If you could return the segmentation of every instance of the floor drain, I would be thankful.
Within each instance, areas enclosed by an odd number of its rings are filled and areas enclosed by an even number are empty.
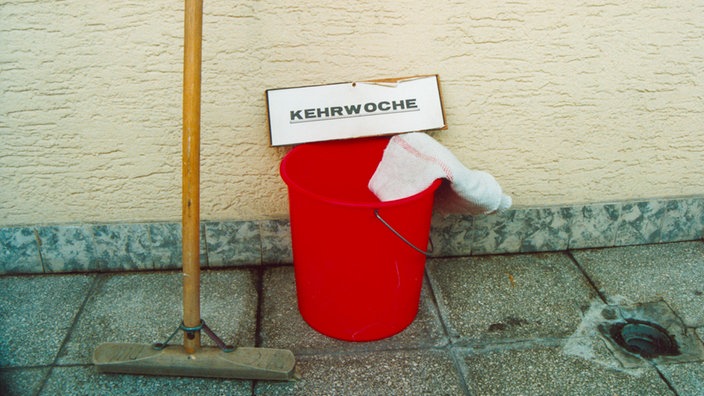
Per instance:
[[[680,354],[679,348],[674,338],[662,327],[654,323],[631,319],[624,322],[611,325],[609,332],[612,339],[620,346],[630,352],[638,354],[644,358],[649,359],[655,358],[661,356],[676,356]]]

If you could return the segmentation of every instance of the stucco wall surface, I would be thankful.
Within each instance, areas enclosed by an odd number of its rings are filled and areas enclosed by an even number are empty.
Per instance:
[[[206,219],[263,219],[287,216],[286,188],[278,175],[278,165],[287,148],[269,148],[264,91],[271,88],[437,73],[441,78],[448,130],[433,134],[469,167],[491,172],[520,207],[704,194],[704,2],[692,1],[463,1],[316,2],[306,1],[205,1],[203,55],[202,156],[202,216]],[[180,218],[181,82],[183,27],[183,4],[178,1],[1,1],[0,11],[0,225],[51,223],[172,220]]]

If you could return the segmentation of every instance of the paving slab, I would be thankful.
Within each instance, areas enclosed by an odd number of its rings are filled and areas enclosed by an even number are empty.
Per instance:
[[[0,395],[36,395],[39,391],[44,378],[49,373],[50,367],[42,367],[40,368],[6,369],[0,370]]]
[[[431,260],[427,268],[440,310],[451,336],[458,345],[499,340],[564,337],[572,333],[580,323],[582,310],[586,309],[596,294],[581,273],[568,256],[562,253],[542,253],[538,254],[503,255]]]
[[[40,395],[52,396],[57,395],[99,395],[103,396],[140,395],[227,395],[238,396],[251,395],[252,381],[175,377],[156,377],[132,375],[100,374],[92,366],[76,366],[74,367],[57,367],[53,369]]]
[[[60,365],[90,363],[93,350],[102,342],[126,342],[148,344],[164,341],[178,326],[182,319],[182,295],[181,272],[162,272],[112,275],[101,275],[100,283],[86,304],[66,345],[61,351],[58,361]],[[201,316],[212,330],[226,342],[244,346],[253,346],[255,342],[257,295],[255,278],[251,270],[232,270],[228,271],[202,271],[201,276]],[[202,345],[215,345],[209,338],[202,334]],[[182,344],[182,335],[178,334],[171,343]]]
[[[459,395],[463,394],[460,376],[455,369],[454,362],[448,351],[430,349],[423,351],[385,351],[381,352],[304,356],[299,358],[298,366],[302,379],[297,381],[280,383],[270,382],[260,382],[255,385],[255,395],[304,395],[308,396],[321,395]]]
[[[658,368],[669,381],[679,396],[701,396],[704,392],[704,362],[667,365],[659,365]]]
[[[66,336],[74,322],[76,315],[88,294],[95,276],[79,275],[47,275],[30,277],[22,276],[0,277],[0,340],[0,367],[14,367],[47,365],[53,363]]]
[[[704,244],[700,241],[663,244],[573,251],[573,255],[600,291],[610,300],[615,303],[628,302],[632,303],[656,301],[664,299],[680,316],[688,327],[704,327]]]
[[[362,343],[340,341],[321,335],[307,325],[297,310],[293,267],[240,268],[202,271],[202,316],[225,341],[252,347],[258,339],[262,346],[293,349],[302,379],[292,382],[277,382],[98,374],[89,357],[101,342],[158,342],[170,334],[181,320],[181,272],[158,272],[0,277],[0,394],[83,395],[163,394],[292,395],[342,394],[349,395],[391,394],[562,395],[668,395],[701,395],[704,388],[704,362],[671,363],[656,361],[638,368],[624,368],[599,337],[591,337],[584,324],[591,308],[606,306],[567,253],[550,253],[488,256],[429,260],[418,317],[404,332],[382,341]],[[685,242],[665,245],[574,251],[575,258],[612,304],[663,300],[701,336],[702,298],[704,242]],[[262,300],[258,301],[257,284],[262,273]],[[643,271],[637,276],[622,276],[630,270]],[[592,311],[606,318],[602,309]],[[205,336],[202,343],[213,345]]]
[[[475,353],[470,351],[460,352],[465,371],[466,381],[473,394],[480,395],[607,395],[632,396],[649,395],[675,395],[654,368],[640,369],[629,371],[621,371],[610,369],[583,359],[563,354],[560,347],[546,347],[518,350],[497,350],[480,353]]]
[[[388,349],[430,347],[442,346],[448,342],[443,330],[436,308],[428,294],[428,284],[423,287],[419,312],[415,320],[402,332],[389,338],[372,342],[348,342],[334,339],[319,333],[310,327],[301,316],[297,307],[295,283],[293,267],[268,268],[264,276],[264,295],[261,328],[262,347],[291,349],[295,354],[308,354],[320,352],[343,351],[362,351]]]

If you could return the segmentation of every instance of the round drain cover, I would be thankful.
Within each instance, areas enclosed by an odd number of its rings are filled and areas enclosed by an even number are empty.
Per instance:
[[[617,344],[630,352],[641,355],[643,357],[648,359],[660,356],[672,356],[680,354],[677,344],[672,336],[668,334],[666,330],[657,324],[642,321],[632,320],[627,321],[629,322],[616,324],[612,327],[610,333],[612,337]]]

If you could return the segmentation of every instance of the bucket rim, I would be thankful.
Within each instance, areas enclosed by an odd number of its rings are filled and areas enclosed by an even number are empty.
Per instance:
[[[281,177],[289,188],[293,188],[298,191],[316,200],[335,205],[360,208],[371,209],[398,206],[421,199],[427,195],[432,194],[438,189],[443,180],[442,178],[435,179],[427,188],[420,192],[410,196],[390,201],[379,201],[373,202],[369,201],[365,202],[345,200],[328,196],[311,191],[305,188],[295,181],[295,178],[291,176],[287,170],[286,164],[292,154],[296,156],[297,149],[301,146],[297,146],[283,157],[279,168]]]

